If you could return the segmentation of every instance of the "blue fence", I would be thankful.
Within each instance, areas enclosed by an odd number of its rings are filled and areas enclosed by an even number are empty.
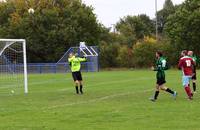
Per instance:
[[[64,73],[71,72],[70,67],[68,63],[58,63],[60,64],[56,63],[29,63],[27,66],[28,73],[41,73],[39,74],[46,73]],[[100,70],[95,68],[94,65],[95,67],[94,62],[83,62],[81,66],[81,71],[86,72],[95,72]]]
[[[27,69],[28,73],[62,73],[71,72],[70,67],[68,63],[68,57],[69,53],[73,52],[78,54],[78,56],[80,56],[82,55],[79,47],[71,47],[61,58],[57,63],[28,63],[27,65]],[[11,59],[9,59],[4,55],[0,57],[0,73],[19,73],[23,73],[23,64],[20,62],[16,62],[10,58]],[[83,62],[81,66],[81,71],[86,72],[95,72],[99,71],[99,61],[98,56],[88,56],[87,58],[87,62]],[[98,54],[98,47],[96,46],[91,46],[93,50],[94,49]]]

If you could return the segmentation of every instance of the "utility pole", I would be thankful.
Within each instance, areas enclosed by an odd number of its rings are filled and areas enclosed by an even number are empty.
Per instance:
[[[115,24],[111,24],[112,26],[112,30],[115,35],[116,32],[116,25]]]

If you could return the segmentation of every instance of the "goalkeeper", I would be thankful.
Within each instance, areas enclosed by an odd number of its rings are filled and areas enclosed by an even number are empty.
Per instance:
[[[74,53],[70,53],[69,56],[68,61],[71,68],[72,74],[73,79],[75,84],[76,93],[79,94],[79,89],[80,91],[80,93],[83,94],[83,88],[82,77],[80,69],[81,69],[81,62],[85,62],[87,60],[84,56],[84,58],[76,57]]]

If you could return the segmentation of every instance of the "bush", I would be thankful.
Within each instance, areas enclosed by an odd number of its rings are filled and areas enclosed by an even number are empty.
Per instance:
[[[159,50],[163,52],[164,56],[166,57],[168,62],[170,66],[176,66],[179,58],[179,51],[176,50],[173,46],[173,45],[166,41],[165,42],[161,42],[155,43],[147,42],[141,43],[134,45],[133,49],[134,55],[133,53],[134,62],[134,66],[137,68],[145,67],[149,67],[155,64],[155,52]]]
[[[155,52],[159,50],[163,52],[165,57],[166,57],[169,65],[172,66],[176,66],[178,62],[180,52],[171,44],[167,41],[162,41],[156,42],[154,39],[146,37],[142,42],[136,44],[131,48],[126,45],[121,45],[116,43],[114,44],[102,43],[100,47],[100,66],[104,68],[109,67],[134,68],[144,68],[149,67],[155,64]]]
[[[118,55],[117,60],[119,68],[120,67],[133,67],[133,50],[130,48],[124,45],[125,46],[121,46],[118,50]]]
[[[139,43],[135,45],[134,44],[133,51],[134,55],[133,56],[134,61],[134,65],[136,68],[147,67],[152,66],[154,64],[155,54],[155,53],[158,49],[159,48],[157,43],[150,43],[146,42],[144,43]]]
[[[104,68],[107,67],[118,67],[117,57],[118,55],[118,48],[121,47],[117,44],[107,44],[105,43],[101,45],[100,48],[100,66]]]

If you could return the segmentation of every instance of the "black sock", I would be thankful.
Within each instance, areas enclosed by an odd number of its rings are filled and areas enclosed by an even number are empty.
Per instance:
[[[78,86],[75,86],[76,90],[76,93],[79,94]]]
[[[83,87],[84,86],[80,85],[80,91],[82,95],[83,93]]]
[[[193,82],[193,91],[196,91],[196,83]]]
[[[154,99],[156,100],[159,94],[159,91],[155,91]]]
[[[174,94],[174,90],[173,92],[172,90],[168,88],[167,87],[166,92],[168,92],[172,94]]]

